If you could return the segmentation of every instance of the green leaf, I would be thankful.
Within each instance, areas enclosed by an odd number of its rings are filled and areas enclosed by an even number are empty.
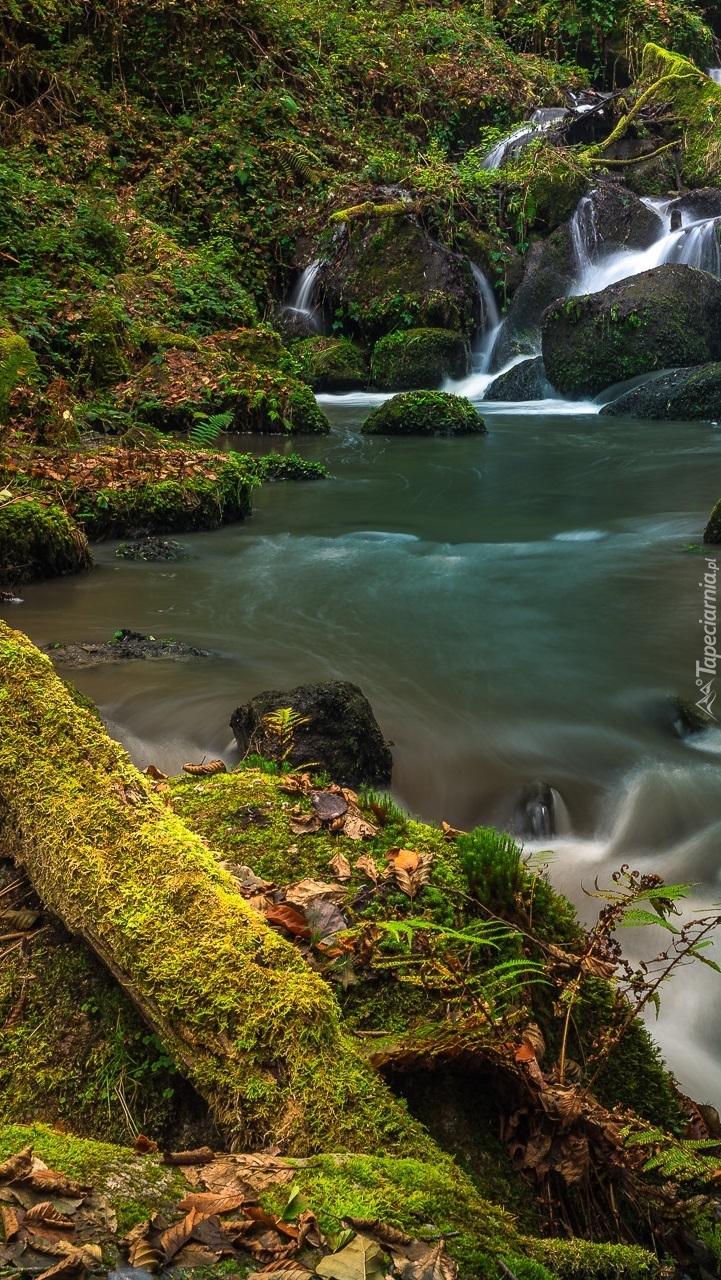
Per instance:
[[[679,933],[678,929],[662,917],[655,913],[639,908],[630,908],[625,913],[620,923],[623,927],[660,926],[675,934]]]

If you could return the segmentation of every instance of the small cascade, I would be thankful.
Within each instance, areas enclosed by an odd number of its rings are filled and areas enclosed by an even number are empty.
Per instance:
[[[483,160],[482,167],[486,169],[496,168],[503,164],[509,157],[518,155],[533,137],[552,128],[569,115],[568,108],[540,108],[534,111],[529,121],[513,130],[510,134],[500,140]]]
[[[491,284],[486,277],[475,264],[471,263],[471,270],[481,305],[482,322],[478,341],[473,353],[473,365],[475,373],[487,373],[494,347],[502,325],[502,320]]]
[[[721,220],[718,216],[690,221],[671,231],[668,207],[672,201],[648,198],[643,201],[660,216],[664,225],[661,235],[649,248],[641,250],[621,250],[605,252],[596,228],[593,201],[585,195],[579,203],[571,223],[571,231],[578,271],[576,280],[570,292],[577,294],[596,293],[612,284],[664,264],[685,264],[708,272],[721,279]]]
[[[716,68],[709,68],[707,71],[708,77],[718,84],[721,85],[721,67]]]
[[[312,319],[314,309],[314,302],[317,280],[322,264],[322,259],[315,259],[302,272],[284,309],[295,312]]]

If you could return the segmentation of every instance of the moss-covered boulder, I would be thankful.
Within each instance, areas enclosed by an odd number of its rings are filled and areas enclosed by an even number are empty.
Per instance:
[[[528,222],[540,230],[553,230],[571,216],[588,185],[589,173],[587,165],[576,155],[550,144],[542,137],[525,147],[518,158],[504,168],[504,179],[521,190],[523,205]]]
[[[681,149],[680,170],[683,181],[690,187],[707,186],[717,181],[721,175],[721,87],[689,60],[654,43],[650,43],[644,48],[639,88],[643,90],[655,86],[654,100],[666,104],[676,119]]]
[[[517,402],[546,399],[552,395],[553,391],[546,377],[542,356],[522,360],[496,379],[488,386],[483,398],[490,401]]]
[[[368,379],[368,360],[365,350],[349,339],[317,336],[304,339],[294,346],[293,354],[299,362],[303,379],[316,391],[339,393],[364,387]]]
[[[468,376],[471,368],[471,352],[469,340],[461,333],[441,329],[415,328],[407,330],[398,330],[381,338],[374,348],[371,369],[371,379],[374,385],[386,390],[409,390],[417,388],[439,388],[446,379],[459,379]]]
[[[658,239],[663,230],[663,223],[658,213],[622,184],[612,180],[602,182],[588,194],[588,208],[589,228],[599,253],[612,253],[621,249],[636,250],[646,249]]]
[[[721,363],[712,363],[697,367],[677,370],[654,379],[624,394],[600,410],[603,415],[618,417],[632,417],[657,420],[662,419],[684,421],[694,420],[721,421]]]
[[[201,351],[167,350],[160,361],[152,360],[134,377],[118,389],[117,398],[121,407],[161,430],[186,430],[192,426],[198,415],[231,414],[226,429],[240,433],[253,432],[269,434],[327,433],[330,429],[327,418],[317,404],[311,388],[296,377],[256,363],[223,348],[227,338],[206,340]]]
[[[292,363],[289,350],[284,346],[281,335],[268,325],[252,327],[243,327],[213,335],[209,340],[216,348],[244,361],[249,362],[263,368],[289,369]]]
[[[482,433],[486,431],[485,423],[471,402],[466,398],[439,391],[415,391],[402,393],[391,398],[373,410],[363,424],[362,431],[366,434],[391,435],[437,435],[450,436]]]
[[[278,751],[278,735],[267,718],[283,708],[291,708],[302,720],[294,731],[288,762],[298,768],[310,761],[330,775],[335,782],[353,786],[365,785],[383,787],[391,783],[392,755],[368,700],[357,685],[341,681],[302,685],[286,691],[268,690],[257,695],[233,712],[230,723],[238,746],[244,756],[249,750],[272,758]]]
[[[442,248],[411,218],[394,218],[349,223],[339,240],[337,250],[323,277],[322,290],[326,304],[350,335],[360,334],[365,341],[372,342],[399,327],[420,326],[472,332],[477,310],[477,299],[468,261]]]
[[[721,282],[707,273],[683,265],[665,265],[624,280],[592,295],[559,299],[545,311],[542,323],[542,349],[547,375],[557,391],[564,395],[592,396],[614,384],[653,371],[701,364],[721,358]]]
[[[60,506],[25,498],[0,504],[0,584],[18,585],[25,582],[85,571],[91,567],[92,559],[84,533]]]
[[[565,295],[572,285],[578,269],[569,224],[564,224],[546,238],[534,240],[526,254],[523,278],[517,289],[494,348],[492,359],[492,370],[499,371],[516,355],[535,355],[539,347],[541,318],[550,301]]]
[[[0,425],[8,422],[15,412],[24,408],[28,397],[37,389],[41,379],[40,370],[35,356],[26,339],[9,329],[0,329]]]
[[[721,498],[715,505],[712,511],[703,533],[703,541],[708,544],[712,544],[716,545],[721,544]]]

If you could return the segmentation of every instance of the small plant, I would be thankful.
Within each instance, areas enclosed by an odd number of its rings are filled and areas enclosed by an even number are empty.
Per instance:
[[[310,722],[310,717],[304,716],[288,707],[279,709],[265,715],[262,719],[262,723],[274,742],[272,754],[274,759],[281,765],[287,764],[296,744],[295,739],[296,730]]]
[[[215,444],[219,436],[229,428],[234,417],[231,410],[213,415],[208,415],[198,412],[194,414],[195,422],[189,433],[189,443],[196,448],[210,448]]]

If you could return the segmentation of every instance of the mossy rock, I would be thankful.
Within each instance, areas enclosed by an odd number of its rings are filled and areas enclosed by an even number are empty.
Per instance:
[[[604,407],[600,413],[605,416],[641,418],[650,420],[703,421],[721,421],[721,363],[716,362],[692,368],[674,370],[626,393]]]
[[[571,216],[588,185],[589,169],[578,157],[542,140],[533,142],[525,148],[518,159],[505,166],[504,179],[521,187],[528,222],[533,226],[553,230]]]
[[[462,379],[470,373],[471,365],[470,343],[464,334],[441,329],[417,328],[406,330],[398,330],[379,340],[374,349],[371,370],[371,381],[379,388],[393,390],[409,390],[417,388],[439,388],[446,379]]]
[[[484,421],[468,399],[439,391],[413,391],[396,395],[373,410],[363,424],[362,431],[366,434],[392,435],[451,436],[484,433],[486,429]]]
[[[551,301],[566,294],[571,286],[577,271],[576,258],[569,225],[566,223],[552,232],[550,236],[534,240],[525,256],[523,278],[517,289],[494,347],[492,361],[492,371],[499,371],[516,355],[536,356],[540,339],[542,315]]]
[[[91,567],[92,559],[85,535],[61,507],[54,504],[47,505],[35,500],[21,500],[0,504],[0,583],[16,585],[26,582],[86,571]]]
[[[610,254],[625,249],[630,251],[647,249],[658,240],[664,230],[664,224],[658,213],[622,184],[613,180],[603,181],[589,193],[588,197],[599,254]]]
[[[713,81],[689,60],[654,43],[649,43],[644,49],[639,86],[642,90],[664,79],[657,92],[656,100],[666,103],[683,127],[682,155],[680,166],[682,180],[690,187],[710,186],[721,178],[721,86]]]
[[[332,392],[338,393],[364,387],[368,380],[368,362],[366,353],[359,345],[347,339],[316,336],[304,339],[294,346],[293,353],[300,364],[302,376],[315,391]]]
[[[466,253],[472,263],[477,266],[492,284],[497,293],[502,299],[511,297],[523,278],[524,265],[521,253],[512,245],[500,236],[464,223],[457,232],[457,241],[460,249]]]
[[[553,395],[553,390],[547,380],[542,356],[526,358],[510,368],[506,373],[499,376],[488,386],[483,397],[488,401],[519,402],[547,399]]]
[[[721,498],[715,505],[711,513],[708,521],[704,529],[703,536],[704,543],[715,545],[721,544]]]
[[[339,248],[323,277],[322,288],[326,303],[348,333],[361,335],[365,341],[371,342],[400,327],[425,327],[449,329],[470,334],[473,330],[477,306],[474,283],[468,262],[433,242],[413,220],[403,217],[352,225],[339,243]]]
[[[80,336],[81,358],[78,374],[78,380],[97,388],[109,386],[128,375],[130,371],[129,357],[132,349],[130,330],[116,303],[112,300],[98,302],[93,306]]]
[[[209,339],[217,348],[243,360],[263,368],[275,368],[290,367],[290,353],[284,344],[280,335],[268,325],[255,327],[242,327],[231,331],[217,333]]]
[[[41,379],[40,370],[35,356],[26,339],[9,329],[0,329],[0,424],[8,422],[15,409],[23,407],[23,392],[31,392],[39,386]],[[17,404],[19,396],[22,402]]]
[[[197,338],[187,333],[174,330],[169,327],[158,324],[139,322],[131,326],[129,333],[130,340],[134,348],[142,354],[146,356],[169,349],[186,350],[196,351],[200,349],[199,342]]]
[[[616,383],[657,370],[696,365],[721,359],[721,283],[709,274],[684,265],[663,265],[612,285],[596,294],[564,298],[555,302],[544,312],[542,348],[547,375],[554,388],[563,395],[593,396]]]
[[[251,362],[217,347],[214,341],[206,340],[201,351],[166,350],[160,362],[152,361],[116,392],[119,404],[156,428],[165,431],[187,430],[194,424],[197,414],[232,414],[228,430],[242,433],[253,432],[265,434],[326,434],[330,429],[328,419],[317,404],[311,388],[295,377]]]

